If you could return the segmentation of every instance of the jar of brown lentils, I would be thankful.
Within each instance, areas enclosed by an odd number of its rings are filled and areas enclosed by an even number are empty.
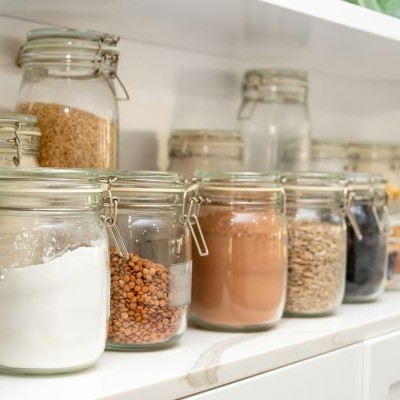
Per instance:
[[[112,209],[117,204],[118,212],[114,220],[116,229],[111,230],[110,260],[111,280],[110,303],[110,313],[107,348],[115,350],[144,350],[167,346],[174,343],[186,330],[188,308],[191,298],[192,260],[190,233],[194,235],[195,241],[201,245],[202,236],[196,215],[199,203],[196,184],[188,183],[179,174],[156,172],[114,172],[108,178],[110,189]],[[205,243],[199,251],[206,253]]]

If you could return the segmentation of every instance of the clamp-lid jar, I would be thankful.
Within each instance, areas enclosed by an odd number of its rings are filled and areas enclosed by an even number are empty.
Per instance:
[[[102,355],[105,345],[108,311],[108,263],[107,234],[101,218],[103,207],[102,193],[105,186],[96,181],[92,172],[74,170],[9,168],[0,170],[0,369],[5,372],[42,374],[75,371],[91,366]]]
[[[122,350],[139,350],[163,347],[175,343],[186,330],[188,306],[191,298],[192,256],[190,234],[201,233],[195,212],[198,210],[197,185],[189,183],[178,174],[157,172],[133,172],[111,171],[107,177],[111,190],[110,194],[112,202],[118,209],[114,222],[117,229],[111,238],[110,258],[111,270],[111,306],[107,348]]]

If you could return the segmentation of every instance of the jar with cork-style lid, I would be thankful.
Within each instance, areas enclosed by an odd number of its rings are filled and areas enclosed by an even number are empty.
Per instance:
[[[192,257],[191,234],[198,245],[196,250],[202,254],[207,252],[196,215],[200,202],[197,193],[197,184],[185,180],[182,175],[174,173],[153,172],[103,171],[110,185],[111,200],[119,205],[115,221],[119,234],[112,236],[110,252],[111,280],[110,315],[107,348],[114,350],[144,350],[165,347],[176,343],[186,330],[188,309],[191,297]]]
[[[289,251],[287,297],[285,309],[285,315],[299,317],[325,316],[334,313],[343,300],[345,288],[346,256],[346,248],[347,240],[345,214],[349,214],[349,208],[344,176],[335,174],[311,172],[307,173],[290,173],[285,175],[283,179],[287,200],[287,213],[289,236]]]
[[[36,168],[2,168],[0,174],[0,370],[7,373],[24,374],[47,374],[77,371],[92,366],[104,351],[107,329],[109,287],[108,242],[103,216],[103,196],[106,186],[96,180],[97,175],[91,171]]]
[[[42,135],[38,159],[41,167],[117,168],[118,152],[118,119],[116,87],[113,82],[118,82],[125,91],[125,98],[129,97],[116,72],[120,53],[117,47],[119,36],[96,31],[61,28],[42,28],[28,31],[26,40],[21,47],[18,59],[19,64],[23,69],[23,76],[18,95],[16,111],[36,115]]]
[[[311,127],[307,103],[308,83],[308,77],[307,72],[287,69],[257,69],[246,71],[243,82],[242,91],[242,102],[238,114],[238,118],[242,123],[242,132],[245,145],[245,169],[252,171],[282,170],[287,171],[303,171],[309,169]]]
[[[37,118],[33,115],[9,113],[0,113],[0,167],[39,167],[37,159],[40,139],[40,132],[37,126]]]
[[[278,323],[282,316],[286,293],[287,255],[287,242],[286,219],[284,213],[284,193],[279,176],[272,174],[237,172],[200,172],[200,195],[204,201],[199,214],[199,219],[210,254],[202,258],[194,253],[192,300],[190,316],[194,323],[206,329],[229,331],[253,331],[267,329]]]
[[[221,130],[203,130],[177,130],[172,133],[169,140],[169,163],[168,170],[182,173],[189,177],[193,177],[196,171],[200,170],[219,171],[229,170],[234,171],[239,171],[243,170],[243,144],[241,136],[238,131]]]

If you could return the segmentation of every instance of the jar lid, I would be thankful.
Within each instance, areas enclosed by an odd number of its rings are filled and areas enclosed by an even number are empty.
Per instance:
[[[42,28],[40,29],[34,29],[27,32],[26,41],[22,46],[18,58],[18,65],[24,65],[32,63],[75,64],[92,63],[95,69],[110,74],[115,73],[118,60],[119,52],[116,46],[120,36],[101,32],[85,30],[62,28]]]
[[[231,191],[246,192],[283,192],[283,189],[280,175],[272,173],[242,172],[216,172],[200,171],[195,175],[200,181],[200,188],[205,190],[233,192]]]
[[[0,113],[0,131],[5,132],[9,130],[8,128],[14,131],[18,128],[18,134],[25,135],[40,136],[40,131],[37,125],[37,117],[33,115],[26,114],[8,113]]]
[[[307,93],[308,81],[308,76],[305,71],[286,69],[253,69],[245,72],[242,88],[243,95],[245,99],[250,100],[270,102],[301,101],[305,101]]]
[[[386,193],[387,181],[383,176],[378,174],[358,173],[346,173],[345,176],[348,183],[348,190],[353,193],[354,193],[355,199],[373,199],[377,193],[378,194]]]
[[[230,130],[179,129],[172,132],[169,140],[170,150],[170,155],[175,156],[191,156],[198,155],[207,156],[230,155],[234,156],[242,152],[243,147],[243,143],[240,131]]]
[[[312,172],[291,172],[283,174],[282,179],[285,191],[296,191],[319,192],[344,192],[345,188],[345,178],[343,174],[313,172]]]
[[[107,189],[107,185],[99,181],[98,174],[95,170],[81,169],[39,168],[28,169],[26,168],[0,168],[0,196],[6,194],[21,193],[26,194],[28,199],[29,194],[37,194],[44,193],[57,195],[74,194],[80,193],[84,194],[89,193],[102,193]]]

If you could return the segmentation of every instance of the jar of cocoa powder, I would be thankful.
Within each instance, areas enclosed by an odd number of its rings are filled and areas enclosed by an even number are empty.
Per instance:
[[[111,203],[117,203],[118,209],[115,225],[118,231],[111,230],[111,241],[110,256],[111,278],[110,316],[107,348],[117,350],[142,350],[168,346],[176,342],[186,329],[188,308],[191,297],[192,257],[190,234],[194,235],[196,241],[201,245],[200,252],[208,253],[202,238],[196,214],[198,208],[197,184],[189,183],[176,173],[148,172],[132,172],[112,171],[108,178],[111,190]]]
[[[38,159],[41,167],[116,168],[118,159],[118,117],[116,87],[114,82],[122,84],[117,75],[119,52],[117,45],[120,38],[116,35],[95,31],[61,28],[42,28],[28,31],[25,43],[21,46],[18,61],[23,69],[23,77],[19,91],[16,108],[17,112],[32,114],[37,116],[38,124],[42,134]],[[124,87],[126,99],[128,96]]]
[[[278,176],[258,173],[210,173],[202,173],[199,193],[205,201],[200,210],[199,219],[210,254],[204,258],[194,254],[191,318],[196,324],[207,329],[235,331],[247,331],[267,329],[277,323],[281,318],[284,306],[286,291],[287,259],[287,240],[286,219],[284,213],[284,192]]]
[[[40,131],[37,125],[37,118],[33,115],[9,113],[0,113],[0,167],[38,167],[38,151],[40,139]]]
[[[332,314],[343,301],[345,286],[346,252],[347,239],[345,215],[348,211],[345,180],[343,176],[324,173],[290,173],[283,178],[287,202],[287,217],[289,233],[289,253],[287,295],[285,310],[285,315],[292,316],[322,316]]]
[[[348,220],[347,249],[347,260],[345,302],[365,302],[377,300],[384,290],[387,273],[389,225],[386,209],[387,200],[386,191],[387,180],[381,176],[372,174],[347,174],[349,185],[349,192],[352,198],[351,210],[358,224],[361,235],[356,233]],[[392,271],[389,271],[389,279],[393,278]]]

